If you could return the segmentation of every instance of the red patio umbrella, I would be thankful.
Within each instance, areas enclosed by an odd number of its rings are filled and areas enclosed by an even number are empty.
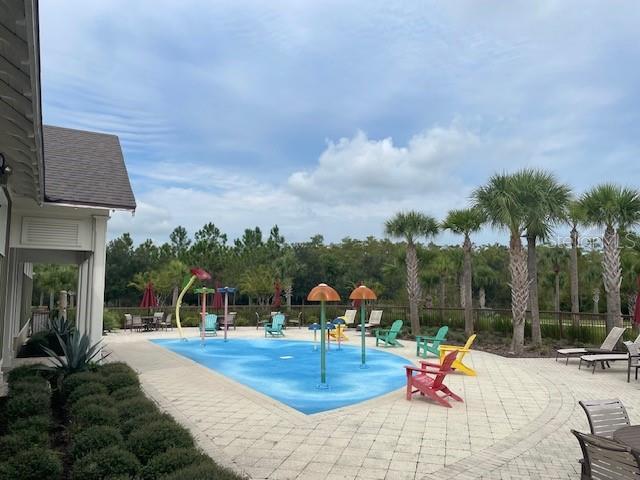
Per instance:
[[[352,304],[352,308],[357,309],[359,309],[361,304],[362,300],[359,296],[358,298],[353,299],[351,303]],[[361,286],[362,286],[362,282],[358,282],[356,286],[356,289]]]
[[[215,284],[215,292],[213,296],[213,298],[212,307],[217,310],[221,309],[222,308],[224,303],[223,298],[223,297],[220,291],[219,292],[220,285],[218,281],[216,281]]]
[[[636,298],[634,315],[633,320],[636,325],[640,325],[640,275],[638,278],[638,292]]]
[[[274,297],[272,303],[272,307],[278,309],[276,308],[280,308],[281,304],[281,285],[279,281],[278,280],[275,284],[275,288]]]
[[[142,300],[139,308],[153,308],[157,307],[157,299],[154,291],[152,282],[149,282],[146,286],[144,291]]]

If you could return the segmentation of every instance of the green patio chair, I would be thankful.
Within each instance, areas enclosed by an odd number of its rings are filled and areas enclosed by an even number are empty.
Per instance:
[[[395,347],[398,346],[402,347],[403,346],[396,338],[401,329],[403,325],[403,320],[395,320],[392,325],[390,329],[375,329],[376,343],[377,347],[381,341],[385,346]]]
[[[205,332],[205,336],[217,336],[218,319],[216,314],[205,314],[205,323],[204,328]]]
[[[283,327],[284,329],[285,318],[284,314],[278,313],[273,315],[270,323],[265,324],[264,329],[265,327],[265,339],[268,335],[275,336],[284,336]]]
[[[439,348],[440,344],[446,341],[446,336],[448,332],[448,325],[440,327],[435,336],[416,336],[416,354],[418,357],[427,358],[428,351],[439,358]]]

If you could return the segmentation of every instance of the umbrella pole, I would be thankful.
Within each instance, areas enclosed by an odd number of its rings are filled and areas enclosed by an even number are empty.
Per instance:
[[[327,388],[326,379],[326,365],[325,336],[326,328],[325,307],[325,303],[322,299],[321,304],[320,320],[321,322],[321,336],[320,345],[321,353],[320,351],[321,361],[321,384],[318,386],[321,388]]]
[[[364,301],[362,301],[361,304],[361,343],[361,364],[360,368],[366,368],[366,357],[365,334],[365,308]]]

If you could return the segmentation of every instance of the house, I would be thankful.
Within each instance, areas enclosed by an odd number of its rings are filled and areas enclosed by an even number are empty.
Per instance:
[[[4,372],[11,367],[17,351],[29,332],[33,265],[39,263],[78,264],[77,304],[76,323],[80,332],[88,334],[93,342],[101,338],[104,295],[107,223],[112,210],[135,211],[136,204],[127,173],[118,136],[42,125],[40,75],[38,9],[38,0],[13,0],[0,3],[0,355],[0,367]]]

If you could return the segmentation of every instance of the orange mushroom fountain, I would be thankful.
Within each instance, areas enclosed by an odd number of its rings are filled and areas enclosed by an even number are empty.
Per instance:
[[[320,320],[321,333],[320,337],[321,375],[321,382],[318,388],[328,388],[326,380],[326,323],[325,302],[330,301],[339,301],[340,297],[336,290],[326,284],[322,283],[311,289],[306,300],[313,301],[320,301],[321,305]]]

